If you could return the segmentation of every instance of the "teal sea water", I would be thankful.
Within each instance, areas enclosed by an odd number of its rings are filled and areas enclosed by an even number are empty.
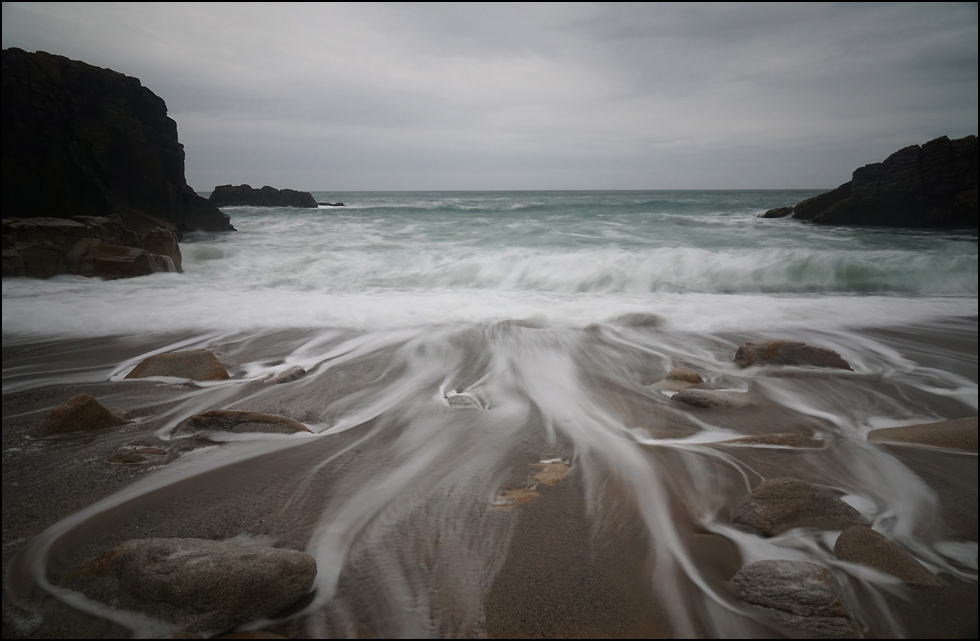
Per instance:
[[[173,632],[172,627],[98,604],[56,584],[58,575],[83,555],[78,533],[103,546],[136,536],[202,536],[212,524],[225,538],[303,548],[317,559],[316,595],[293,615],[296,636],[508,636],[490,605],[501,600],[498,577],[536,568],[539,541],[565,541],[565,533],[528,534],[521,510],[536,510],[546,498],[512,507],[508,491],[546,487],[529,475],[550,460],[569,465],[563,504],[589,534],[573,550],[571,577],[583,563],[602,573],[599,550],[624,550],[621,565],[665,615],[672,637],[752,637],[768,633],[752,610],[738,603],[694,535],[723,537],[745,563],[766,559],[810,560],[831,568],[864,635],[896,638],[910,633],[885,607],[894,579],[835,559],[832,533],[799,527],[771,539],[732,524],[732,513],[762,479],[792,474],[833,490],[928,569],[976,586],[976,454],[918,453],[972,513],[950,513],[912,463],[867,440],[871,429],[977,416],[978,232],[816,226],[757,216],[820,191],[312,192],[317,200],[347,204],[313,209],[229,207],[236,233],[192,233],[181,241],[184,273],[105,282],[77,277],[3,280],[4,394],[96,384],[116,408],[141,408],[131,432],[177,448],[181,421],[207,409],[237,408],[278,413],[302,421],[310,435],[206,433],[221,446],[196,451],[147,475],[127,489],[56,523],[23,549],[9,584],[24,603],[51,597],[146,636]],[[796,340],[836,350],[854,371],[735,366],[732,359],[740,343],[767,338]],[[147,354],[201,347],[213,350],[230,371],[231,380],[202,383],[172,378],[121,382]],[[675,400],[663,377],[675,366],[697,370],[707,389],[736,400],[734,408],[696,409]],[[805,450],[773,445],[723,446],[719,441],[783,432],[813,436],[825,447]],[[290,384],[255,384],[296,366],[308,373]],[[447,400],[457,394],[479,409],[457,409]],[[234,505],[235,522],[219,522]],[[554,605],[566,602],[559,582]]]

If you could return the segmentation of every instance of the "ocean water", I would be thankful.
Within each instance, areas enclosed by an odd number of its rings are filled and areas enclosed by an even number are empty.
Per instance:
[[[691,532],[726,538],[745,562],[769,558],[814,560],[833,569],[865,634],[892,636],[907,633],[883,605],[890,579],[835,560],[831,534],[799,529],[768,540],[731,525],[731,514],[748,491],[765,478],[793,474],[837,491],[886,535],[934,571],[976,584],[976,515],[964,535],[913,464],[866,440],[870,429],[977,416],[977,232],[824,227],[757,218],[760,213],[822,192],[812,191],[313,192],[317,200],[346,203],[345,208],[226,208],[238,233],[190,233],[181,243],[184,273],[105,282],[64,276],[47,280],[3,279],[4,350],[37,344],[59,358],[4,357],[4,396],[50,386],[121,383],[133,366],[150,353],[198,347],[211,348],[230,369],[231,381],[200,384],[170,378],[118,387],[115,405],[142,407],[140,426],[165,443],[178,443],[177,424],[198,411],[230,407],[284,414],[303,422],[313,434],[300,436],[210,434],[222,447],[163,467],[129,488],[59,522],[37,538],[15,567],[28,595],[44,593],[144,634],[161,632],[154,623],[106,608],[55,585],[51,567],[65,567],[78,549],[77,532],[111,541],[144,532],[161,504],[216,510],[242,500],[235,488],[284,483],[271,518],[241,521],[236,537],[304,548],[318,559],[317,596],[294,617],[309,635],[453,636],[506,634],[495,609],[504,581],[527,556],[528,517],[554,490],[531,475],[537,466],[560,460],[570,471],[557,487],[572,487],[595,540],[614,540],[622,525],[639,523],[641,555],[629,565],[678,636],[742,636],[758,632],[750,611],[740,606],[691,542]],[[768,338],[798,340],[838,351],[855,371],[735,367],[731,360],[741,342]],[[707,387],[744,400],[731,409],[692,410],[657,384],[678,365],[699,371]],[[719,441],[774,432],[810,434],[827,446],[806,452],[779,446],[719,446]],[[264,387],[253,382],[299,365],[309,373],[293,383]],[[948,481],[976,494],[976,455],[962,454],[972,478]],[[451,408],[452,395],[466,395],[480,410]],[[204,499],[188,480],[223,488]],[[535,490],[528,504],[513,505],[514,490]]]

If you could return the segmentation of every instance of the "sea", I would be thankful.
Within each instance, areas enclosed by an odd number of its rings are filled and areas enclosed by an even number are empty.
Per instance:
[[[639,521],[653,561],[639,563],[676,636],[736,636],[754,631],[738,625],[739,609],[702,567],[683,534],[691,528],[733,541],[743,561],[782,558],[814,560],[832,568],[854,597],[855,615],[866,633],[901,636],[907,631],[868,594],[889,589],[887,579],[836,560],[826,534],[804,529],[766,540],[732,525],[732,512],[751,487],[775,475],[798,475],[833,490],[931,570],[977,583],[975,500],[972,541],[936,524],[952,520],[912,464],[867,441],[870,430],[977,416],[978,232],[815,225],[759,216],[769,208],[791,205],[826,190],[816,190],[311,192],[317,200],[345,204],[315,208],[224,207],[237,233],[188,233],[180,242],[183,272],[112,281],[60,275],[49,280],[3,279],[2,303],[3,349],[64,345],[61,359],[4,361],[3,395],[57,386],[120,382],[144,356],[176,349],[211,348],[230,370],[230,381],[197,384],[165,377],[157,385],[184,385],[178,398],[139,419],[164,443],[180,439],[175,427],[194,412],[227,407],[272,410],[303,422],[311,436],[210,435],[225,447],[218,458],[192,457],[51,526],[28,563],[39,586],[69,601],[46,577],[51,547],[107,510],[144,509],[139,497],[166,488],[183,497],[189,478],[227,468],[230,479],[246,473],[236,463],[280,460],[291,451],[289,471],[301,479],[283,498],[282,513],[303,508],[307,525],[295,539],[319,561],[316,597],[303,608],[308,634],[422,636],[501,634],[487,602],[522,526],[499,519],[533,507],[551,487],[520,466],[562,463],[591,523]],[[839,352],[854,371],[815,372],[806,368],[739,368],[732,362],[739,344],[768,339],[800,341]],[[723,449],[717,443],[762,433],[802,431],[828,443],[796,470],[739,453],[759,448],[776,458],[792,448],[776,445]],[[693,410],[672,400],[675,391],[658,384],[676,366],[698,371],[707,389],[754,399],[731,410]],[[340,451],[358,458],[313,501],[309,488],[333,468]],[[299,365],[307,375],[275,387],[252,384]],[[91,605],[91,611],[142,632],[158,629]],[[535,490],[525,505],[511,490]],[[371,589],[354,587],[352,566]],[[453,396],[469,398],[469,408],[451,406]],[[259,536],[245,525],[238,537]],[[438,560],[426,570],[417,558]]]

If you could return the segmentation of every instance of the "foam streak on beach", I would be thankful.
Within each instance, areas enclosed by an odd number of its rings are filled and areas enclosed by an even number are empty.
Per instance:
[[[317,193],[317,200],[344,201],[342,209],[227,208],[238,233],[191,234],[181,242],[184,271],[109,282],[68,276],[3,280],[3,490],[5,621],[25,635],[157,635],[178,631],[161,619],[72,590],[64,577],[84,561],[130,538],[185,537],[305,550],[317,560],[314,593],[288,611],[245,625],[290,635],[395,637],[772,636],[786,631],[736,595],[730,580],[741,567],[762,560],[811,561],[831,569],[856,630],[868,637],[969,635],[977,629],[977,454],[959,449],[869,441],[872,430],[977,417],[977,232],[822,227],[756,217],[764,210],[818,194],[814,191]],[[796,478],[831,491],[944,584],[930,593],[834,553],[838,530],[796,526],[769,537],[734,521],[739,507],[762,480]],[[83,391],[134,422],[101,432],[40,438],[31,431],[46,411]],[[740,344],[768,339],[798,341],[837,352],[852,369],[734,364]],[[200,348],[213,351],[231,377],[199,383],[178,377],[125,378],[148,355]],[[193,415],[220,409],[250,410],[294,419],[310,431],[292,434],[188,432],[181,427]],[[709,401],[680,402],[675,368],[694,370]],[[159,451],[138,463],[114,464],[113,455],[142,447]],[[306,374],[278,385],[261,382],[299,366]]]

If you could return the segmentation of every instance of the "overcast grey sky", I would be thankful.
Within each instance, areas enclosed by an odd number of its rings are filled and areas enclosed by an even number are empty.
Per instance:
[[[134,76],[165,100],[185,148],[187,182],[202,192],[230,182],[311,190],[832,188],[849,179],[854,167],[881,160],[896,149],[939,137],[978,133],[978,4],[794,4],[790,5],[502,4],[65,4],[3,3],[2,46],[48,51]]]

